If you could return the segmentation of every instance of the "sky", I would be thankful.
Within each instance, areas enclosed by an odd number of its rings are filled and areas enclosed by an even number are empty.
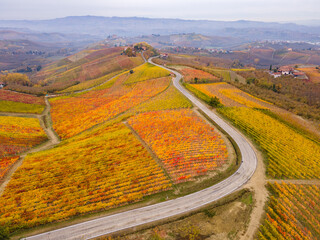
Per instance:
[[[319,0],[159,0],[155,1],[151,0],[73,0],[0,0],[0,20],[35,20],[59,18],[69,16],[81,16],[88,15],[112,17],[112,16],[127,17],[173,18],[204,20],[226,20],[230,21],[237,20],[246,20],[286,22],[294,22],[302,20],[320,19],[320,7]]]

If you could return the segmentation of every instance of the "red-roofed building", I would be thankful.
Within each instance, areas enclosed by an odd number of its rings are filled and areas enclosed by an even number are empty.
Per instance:
[[[275,72],[271,74],[274,78],[277,78],[281,76],[282,74],[279,72]]]
[[[279,68],[278,71],[279,73],[280,71],[282,75],[288,75],[293,73],[294,72],[294,68],[290,66],[283,66]]]

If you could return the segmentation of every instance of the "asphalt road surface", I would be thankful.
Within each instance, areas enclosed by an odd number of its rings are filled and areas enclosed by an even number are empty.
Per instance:
[[[257,158],[254,151],[248,142],[243,138],[239,132],[216,115],[195,97],[184,89],[180,84],[181,74],[175,71],[167,69],[176,75],[174,82],[174,86],[190,100],[191,102],[205,113],[231,136],[238,145],[242,156],[242,162],[238,170],[231,176],[219,183],[213,186],[192,194],[172,200],[112,215],[85,222],[56,230],[26,238],[29,240],[43,240],[41,239],[52,240],[89,239],[126,229],[152,222],[185,213],[215,201],[234,192],[247,182],[251,177],[255,171],[257,163]],[[148,61],[153,64],[151,59]],[[163,66],[157,65],[163,68]]]

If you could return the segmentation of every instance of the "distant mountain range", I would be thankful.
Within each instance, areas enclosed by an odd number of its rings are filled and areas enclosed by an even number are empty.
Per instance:
[[[116,35],[124,37],[134,37],[154,34],[167,35],[187,33],[195,33],[209,36],[226,37],[236,39],[241,39],[240,42],[246,41],[267,40],[284,40],[299,41],[320,42],[320,26],[307,26],[290,23],[262,22],[252,21],[220,21],[198,20],[164,19],[157,19],[134,17],[107,17],[85,16],[77,16],[73,17],[68,17],[49,20],[0,20],[0,29],[5,30],[12,30],[31,34],[40,33],[51,33],[60,34],[55,36],[61,39],[61,34],[63,38],[70,39],[75,41],[90,40],[94,41],[106,38],[110,35]]]

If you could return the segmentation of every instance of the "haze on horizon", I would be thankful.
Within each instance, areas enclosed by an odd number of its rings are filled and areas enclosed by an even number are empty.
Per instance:
[[[112,16],[125,17],[171,18],[189,19],[196,20],[225,20],[229,21],[240,20],[247,20],[273,22],[295,22],[307,20],[319,19],[320,13],[319,0],[271,0],[267,1],[255,0],[170,0],[155,1],[145,0],[116,0],[92,0],[88,1],[70,0],[57,0],[53,1],[33,0],[1,0],[0,16],[0,20],[38,20],[59,18],[69,16],[81,16],[88,15],[112,17]]]

